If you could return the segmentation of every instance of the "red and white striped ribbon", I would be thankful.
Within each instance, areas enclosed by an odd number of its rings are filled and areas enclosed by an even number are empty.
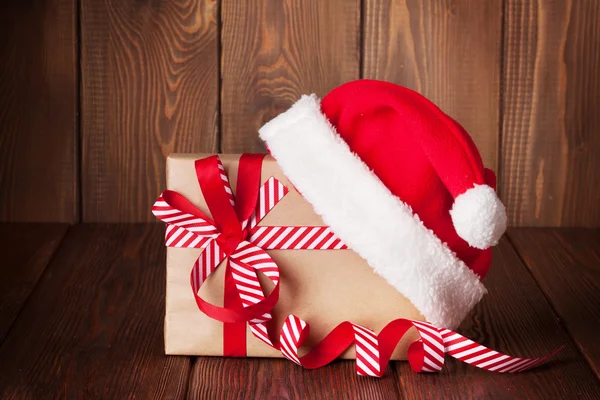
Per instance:
[[[265,216],[289,191],[287,187],[286,187],[274,177],[270,177],[265,184],[260,187],[259,191],[259,195],[256,207],[249,219],[249,228],[253,229]]]
[[[345,339],[344,335],[340,329],[345,324],[350,324],[353,330],[356,355],[356,370],[358,375],[380,377],[384,374],[390,355],[390,350],[384,357],[381,353],[381,336],[388,327],[398,322],[410,323],[419,333],[420,339],[412,344],[417,350],[416,354],[409,348],[408,358],[412,368],[417,372],[439,372],[443,367],[445,354],[482,369],[504,373],[513,373],[525,371],[539,365],[557,352],[541,358],[522,358],[505,355],[478,344],[452,331],[445,329],[439,329],[426,322],[400,319],[391,322],[384,328],[379,336],[369,329],[357,324],[345,322],[336,327],[330,334],[341,340]],[[309,327],[307,323],[294,315],[290,315],[286,320],[280,333],[280,349],[283,355],[297,364],[310,368],[310,361],[306,366],[304,362],[310,353],[300,358],[298,350],[307,336]],[[397,342],[402,336],[392,338],[395,342],[390,346],[389,335],[386,348],[393,350]]]
[[[437,372],[442,369],[444,362],[444,352],[443,339],[437,328],[427,322],[419,321],[412,321],[412,323],[419,333],[420,337],[419,341],[422,343],[423,349],[423,364],[420,372]]]
[[[377,336],[374,331],[356,324],[352,324],[356,347],[356,370],[359,375],[368,376],[380,376],[381,374],[379,344]]]
[[[220,249],[216,241],[214,240],[210,240],[195,262],[192,269],[191,278],[192,290],[197,294],[203,283],[208,277],[212,273],[225,257],[224,253]]]
[[[287,249],[291,250],[306,249],[310,250],[315,249],[336,250],[347,249],[347,246],[333,233],[329,227],[323,226],[309,227],[311,226],[297,227],[269,226],[258,226],[251,231],[250,240],[258,246],[264,249]]]
[[[226,193],[227,193],[231,206],[235,207],[235,202],[232,190],[224,167],[220,159],[221,158],[217,158],[217,164],[222,182]]]
[[[306,322],[291,314],[285,321],[281,331],[279,349],[285,357],[299,365],[302,365],[299,358],[298,352],[299,348],[302,343],[303,335],[307,326]]]
[[[494,371],[502,373],[513,373],[525,371],[535,367],[542,363],[555,353],[545,357],[535,358],[522,358],[509,356],[490,349],[447,329],[440,329],[444,342],[444,351],[451,356],[473,366],[490,371]]]
[[[280,277],[278,268],[271,258],[260,248],[248,242],[243,241],[231,257],[232,276],[234,281],[243,306],[247,307],[265,300],[265,296],[256,273],[258,271],[262,272],[275,286],[278,282]],[[251,330],[258,339],[270,345],[273,345],[269,338],[266,323],[273,318],[271,313],[267,312],[261,316],[248,321]]]
[[[220,250],[216,240],[220,234],[212,222],[204,218],[185,213],[173,207],[165,200],[164,196],[178,196],[173,192],[164,192],[157,200],[152,209],[153,214],[167,224],[166,235],[166,245],[172,247],[195,248],[203,249],[193,266],[191,274],[192,290],[197,294],[201,285],[225,258],[225,254]],[[272,284],[277,284],[279,280],[279,269],[268,254],[263,249],[248,241],[241,241],[230,257],[233,277],[244,308],[262,301],[265,297],[255,271],[260,271],[271,280]],[[260,196],[256,210],[251,219],[255,225],[288,193],[287,189],[272,176],[260,189]],[[226,192],[231,195],[230,200],[232,206],[235,204],[223,166],[219,160],[218,164],[223,184]],[[252,324],[262,324],[273,318],[269,312],[260,317],[249,322]],[[260,326],[256,330],[263,331]]]
[[[382,376],[396,343],[410,326],[417,329],[420,339],[409,346],[409,362],[416,372],[438,372],[443,368],[445,354],[482,369],[492,371],[509,373],[525,371],[542,363],[554,354],[544,357],[529,359],[509,356],[484,347],[450,330],[437,328],[427,322],[399,319],[389,323],[378,336],[368,328],[349,322],[343,322],[330,333],[326,339],[343,341],[342,347],[355,343],[357,374],[378,377]],[[248,240],[241,241],[230,256],[231,273],[243,307],[249,307],[266,299],[256,273],[260,271],[276,286],[280,279],[279,269],[264,249],[347,249],[346,245],[335,236],[328,227],[263,227],[257,225],[271,209],[288,193],[288,189],[272,176],[259,190],[259,199],[254,213],[241,226],[249,228]],[[202,284],[227,256],[220,248],[216,240],[220,234],[213,222],[200,216],[182,212],[170,204],[182,200],[182,195],[166,190],[157,200],[152,209],[153,214],[167,224],[166,246],[203,249],[192,269],[190,277],[192,289],[196,295]],[[288,316],[283,326],[277,343],[271,340],[266,323],[273,318],[271,313],[267,312],[249,321],[249,326],[255,337],[267,344],[280,350],[285,357],[300,365],[310,368],[321,366],[333,353],[319,348],[322,353],[310,359],[310,353],[300,358],[299,349],[308,335],[309,327],[305,321],[293,315]],[[232,207],[235,202],[225,170],[218,159],[220,176]]]
[[[210,240],[215,238],[218,234],[216,227],[209,221],[201,217],[188,214],[170,206],[163,197],[167,193],[163,193],[157,200],[152,207],[152,211],[155,216],[167,224],[165,239],[167,247],[192,248],[204,248]]]
[[[256,209],[249,220],[250,236],[249,241],[266,250],[275,249],[317,249],[330,250],[347,249],[347,246],[326,226],[257,226],[267,213],[288,193],[288,189],[272,176],[259,190],[259,197]]]

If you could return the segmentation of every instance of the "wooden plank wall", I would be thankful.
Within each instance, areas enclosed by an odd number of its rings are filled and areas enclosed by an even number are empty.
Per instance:
[[[24,221],[28,222],[75,221],[78,217],[77,136],[77,93],[78,71],[77,63],[76,0],[49,0],[31,1],[7,0],[0,3],[0,221]]]
[[[218,70],[217,5],[215,1],[143,1],[121,0],[83,0],[81,4],[81,34],[82,44],[81,59],[82,81],[81,87],[82,193],[82,221],[115,221],[132,222],[152,220],[148,207],[164,187],[165,157],[172,152],[216,152],[218,148],[218,132],[219,74]]]
[[[505,5],[505,14],[502,103],[501,190],[503,199],[510,212],[510,222],[516,226],[575,226],[600,227],[600,157],[600,73],[600,2],[596,0],[546,1],[508,0]]]
[[[600,226],[600,96],[600,2],[593,0],[330,0],[52,0],[10,1],[0,5],[3,39],[0,49],[0,221],[131,222],[153,221],[149,207],[164,185],[164,159],[171,152],[222,152],[265,151],[255,132],[262,124],[290,106],[301,93],[314,92],[321,96],[341,83],[362,77],[388,80],[420,91],[466,127],[479,147],[485,163],[498,172],[500,194],[508,208],[512,226]]]

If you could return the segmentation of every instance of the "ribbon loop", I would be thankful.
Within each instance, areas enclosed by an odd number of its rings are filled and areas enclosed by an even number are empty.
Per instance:
[[[233,206],[234,202],[227,176],[218,156],[214,155],[206,158],[195,161],[195,168],[197,177],[202,191],[205,195],[205,199],[210,211],[218,231],[228,237],[242,237],[242,232],[241,222],[238,219]]]
[[[299,357],[298,350],[308,335],[309,329],[308,323],[291,314],[285,321],[280,334],[280,342],[274,345],[287,358],[308,369],[318,368],[329,363],[341,355],[350,345],[355,344],[356,354],[356,368],[359,375],[381,377],[384,373],[395,347],[410,328],[415,327],[421,338],[409,345],[407,357],[412,369],[416,372],[438,372],[443,368],[445,354],[482,369],[499,372],[512,373],[525,371],[541,364],[562,349],[559,349],[548,356],[537,358],[524,358],[514,357],[491,350],[447,329],[439,329],[426,322],[409,320],[400,318],[392,321],[377,335],[371,330],[360,325],[345,321],[336,327],[306,355]]]
[[[236,204],[236,211],[238,218],[242,223],[243,228],[246,228],[246,224],[259,203],[258,200],[259,193],[257,189],[260,185],[262,164],[265,154],[250,154],[246,153],[241,155],[239,163],[238,174],[238,178],[236,188],[236,197],[238,201]]]
[[[216,320],[230,324],[251,321],[255,323],[264,323],[272,318],[270,311],[279,299],[279,269],[270,256],[261,249],[244,240],[248,230],[242,230],[242,225],[234,208],[236,204],[224,169],[218,155],[195,161],[196,175],[214,220],[214,222],[180,194],[176,192],[167,190],[157,199],[152,210],[155,216],[167,224],[166,246],[178,247],[199,248],[203,250],[196,261],[190,275],[190,282],[198,308],[208,316]],[[237,307],[227,304],[223,307],[211,304],[198,295],[198,291],[207,278],[227,256],[229,258],[226,273],[226,287],[228,283],[236,285],[237,291],[226,288],[228,303],[231,303],[232,292],[241,301]],[[236,202],[242,216],[248,215],[247,221],[256,208],[256,202],[259,196],[260,167],[264,156],[248,156],[240,160],[240,169],[259,172],[249,173],[250,178],[259,180],[252,186],[244,178],[237,181],[243,197]],[[235,269],[251,272],[255,278],[261,293],[252,297],[247,293],[242,293],[243,282],[235,278]],[[259,270],[269,277],[275,286],[268,296],[263,295],[254,269]],[[263,195],[269,191],[264,186],[280,186],[272,177],[269,182],[261,188]],[[284,195],[283,193],[268,209],[262,208],[264,216]],[[245,203],[254,201],[253,205]]]

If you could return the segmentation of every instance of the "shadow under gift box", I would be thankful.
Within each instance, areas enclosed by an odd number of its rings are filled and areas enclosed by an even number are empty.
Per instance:
[[[344,321],[350,321],[371,329],[378,333],[390,321],[399,318],[425,320],[422,316],[406,298],[373,271],[363,259],[351,250],[266,250],[280,268],[280,298],[273,311],[275,331],[270,333],[279,336],[284,320],[291,313],[306,321],[310,328],[310,335],[300,351],[300,355],[321,341],[335,326]],[[206,316],[197,307],[190,285],[190,273],[194,263],[201,251],[197,249],[167,247],[167,276],[165,330],[165,354],[180,355],[204,355],[219,356],[223,354],[223,324]],[[268,213],[258,226],[321,226],[325,224],[285,177],[272,157],[266,155],[261,170],[261,185],[273,176],[290,189],[288,194]],[[193,162],[211,154],[173,154],[167,158],[167,188],[180,193],[207,215],[212,218],[199,186]],[[224,266],[223,262],[209,277],[200,290],[200,295],[206,300],[218,306],[223,306]],[[252,357],[283,357],[281,353],[255,338],[247,325],[247,356]],[[234,194],[236,189],[239,155],[220,155]],[[408,346],[419,337],[413,327],[401,340],[392,356],[393,360],[405,360]],[[268,279],[259,273],[259,278],[266,293],[271,291],[272,285]],[[354,346],[350,346],[340,358],[355,359]]]

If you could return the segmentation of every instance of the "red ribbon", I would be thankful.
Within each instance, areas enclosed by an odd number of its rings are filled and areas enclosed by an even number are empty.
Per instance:
[[[175,247],[192,247],[205,249],[199,258],[214,257],[206,254],[210,248],[216,255],[216,259],[205,260],[196,265],[191,277],[191,282],[198,308],[211,318],[224,322],[223,352],[224,356],[246,356],[246,324],[248,320],[255,336],[267,344],[281,351],[284,356],[300,365],[310,369],[324,366],[339,356],[346,348],[354,343],[356,347],[357,372],[362,375],[381,376],[398,342],[410,327],[416,328],[421,338],[409,346],[408,359],[412,368],[418,372],[436,372],[442,369],[445,354],[483,369],[500,372],[520,372],[537,366],[553,355],[531,359],[508,356],[486,348],[452,331],[435,327],[427,322],[399,319],[391,321],[377,336],[372,330],[347,321],[340,324],[306,355],[300,358],[298,350],[308,335],[309,325],[294,315],[288,316],[277,341],[272,340],[264,322],[271,319],[270,312],[277,302],[279,293],[279,272],[269,255],[249,241],[250,231],[248,222],[256,208],[259,195],[260,177],[263,155],[243,154],[239,163],[235,206],[227,178],[217,155],[196,161],[195,165],[197,177],[214,222],[194,207],[191,203],[176,192],[165,191],[153,208],[153,213],[168,223],[174,220],[190,233],[182,237],[179,231],[172,237],[178,241]],[[204,280],[225,256],[227,259],[225,278],[224,307],[215,306],[202,299],[197,292],[203,280],[198,284],[194,272],[202,270]],[[253,275],[248,271],[257,270],[270,271],[274,288],[269,295],[254,294],[260,298],[242,301],[242,294],[232,271],[232,258],[236,263],[237,273]],[[194,239],[192,233],[197,231],[204,232]],[[199,264],[202,268],[214,268],[208,271],[197,269]],[[255,275],[255,281],[252,285],[259,285]]]
[[[253,154],[243,154],[239,161],[235,209],[231,206],[227,194],[223,189],[223,183],[218,166],[217,155],[196,161],[195,166],[196,174],[202,191],[214,221],[221,234],[216,239],[218,244],[228,257],[248,235],[248,231],[242,227],[242,221],[247,221],[254,209],[258,199],[258,195],[262,162],[265,155]],[[224,322],[223,335],[223,356],[240,357],[246,356],[246,321],[252,318],[252,309],[244,308],[238,295],[234,280],[232,276],[230,263],[228,259],[225,274],[224,297],[224,308],[218,308],[210,305],[201,299],[201,309],[210,308],[212,318]],[[264,303],[259,308],[258,315],[268,312],[277,301],[279,292],[279,284]],[[238,310],[238,314],[231,314],[227,312],[232,309]]]

